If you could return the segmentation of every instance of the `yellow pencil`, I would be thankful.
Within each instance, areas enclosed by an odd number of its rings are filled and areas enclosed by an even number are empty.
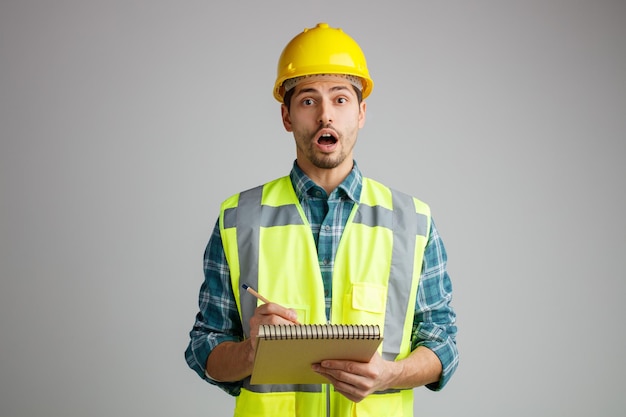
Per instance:
[[[251,287],[246,284],[242,284],[242,288],[244,289],[255,297],[260,300],[264,303],[267,304],[271,302]],[[298,320],[294,319],[295,320],[291,320],[296,324],[300,324]]]
[[[242,284],[242,287],[248,292],[264,303],[270,303],[270,301],[256,291],[251,287],[245,284]]]

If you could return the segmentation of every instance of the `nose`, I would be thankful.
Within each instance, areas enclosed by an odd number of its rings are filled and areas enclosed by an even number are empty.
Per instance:
[[[319,108],[319,118],[318,122],[323,126],[330,125],[333,121],[333,108],[332,104],[329,100],[325,99],[321,100]]]

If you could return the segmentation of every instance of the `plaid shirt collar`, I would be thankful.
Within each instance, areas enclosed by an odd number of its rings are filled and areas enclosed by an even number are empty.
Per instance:
[[[295,160],[290,175],[291,181],[299,201],[313,197],[318,197],[322,196],[326,197],[326,191],[307,176],[299,167]],[[360,202],[360,198],[362,187],[362,174],[357,165],[356,161],[353,161],[353,167],[349,174],[335,190],[327,197],[328,199],[341,198],[345,197],[358,204]],[[322,194],[319,193],[321,190]]]

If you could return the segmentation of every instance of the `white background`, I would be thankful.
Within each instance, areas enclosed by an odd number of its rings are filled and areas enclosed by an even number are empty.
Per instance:
[[[1,0],[0,11],[0,417],[66,416],[230,416],[234,399],[199,379],[186,365],[183,355],[197,308],[197,293],[202,280],[202,254],[218,213],[219,202],[231,194],[288,173],[295,155],[293,140],[281,127],[279,107],[271,95],[279,53],[299,31],[323,21],[342,28],[362,45],[376,86],[368,102],[368,120],[360,135],[356,157],[365,174],[429,202],[448,250],[458,318],[461,366],[442,393],[416,389],[416,409],[421,416],[621,416],[626,408],[623,377],[626,227],[626,4],[622,1],[533,0],[529,1],[339,1],[73,1]]]

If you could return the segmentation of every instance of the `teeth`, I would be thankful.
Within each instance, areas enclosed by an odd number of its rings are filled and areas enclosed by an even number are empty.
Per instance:
[[[330,134],[326,133],[328,134],[323,134],[322,137],[331,137],[331,134]]]

